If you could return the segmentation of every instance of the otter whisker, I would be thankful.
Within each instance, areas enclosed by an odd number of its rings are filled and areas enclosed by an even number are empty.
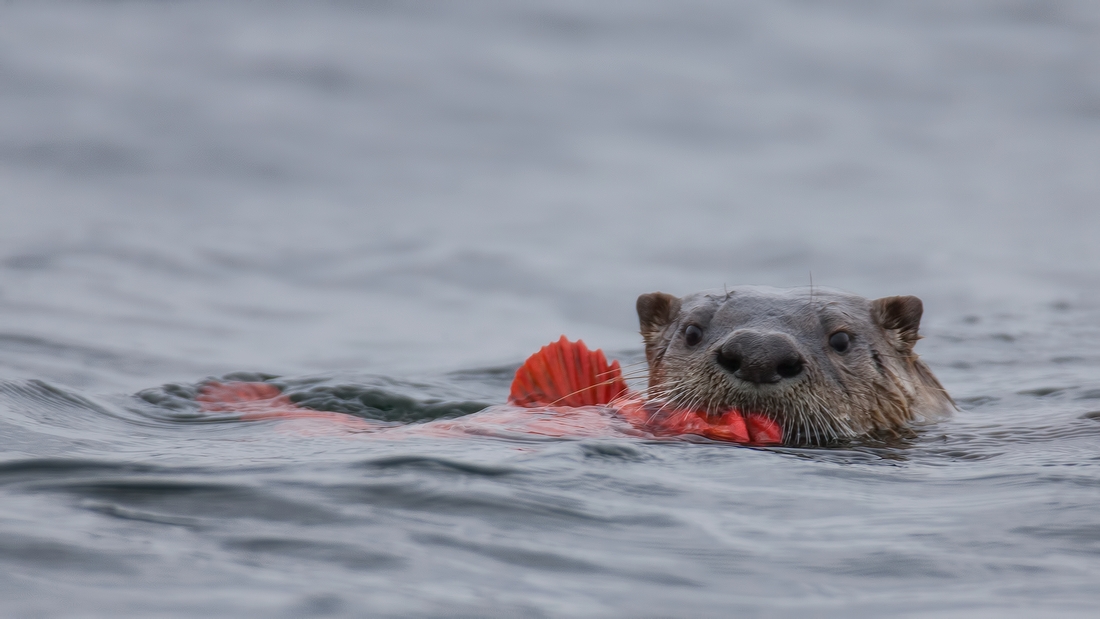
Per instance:
[[[674,405],[714,415],[731,408],[767,416],[780,426],[783,441],[812,445],[826,445],[874,431],[894,431],[917,418],[933,418],[954,410],[954,403],[932,373],[913,351],[923,306],[916,297],[890,297],[872,301],[850,294],[818,288],[811,273],[810,287],[793,291],[724,287],[721,295],[704,292],[679,299],[661,292],[640,296],[638,306],[649,371],[647,397],[661,412]],[[696,338],[689,341],[683,326],[696,323],[705,335],[706,347]]]

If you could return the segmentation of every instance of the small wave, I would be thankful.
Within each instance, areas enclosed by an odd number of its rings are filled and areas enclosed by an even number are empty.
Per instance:
[[[542,571],[583,573],[590,574],[603,573],[611,570],[592,562],[560,553],[520,547],[516,545],[495,544],[483,542],[473,542],[442,534],[419,534],[412,537],[422,544],[433,546],[443,546],[465,550],[491,558],[504,563]]]
[[[0,486],[24,481],[50,479],[77,476],[97,476],[107,474],[146,474],[160,471],[159,467],[146,464],[123,462],[112,462],[83,459],[35,458],[0,462]]]
[[[23,383],[5,381],[0,383],[0,396],[14,403],[30,404],[34,405],[30,410],[45,410],[55,411],[60,408],[88,410],[104,413],[108,413],[107,409],[86,397],[39,380],[35,379]]]
[[[228,518],[310,525],[329,525],[343,520],[338,514],[296,494],[293,489],[283,488],[277,483],[258,486],[251,482],[226,480],[224,475],[205,474],[202,478],[182,476],[178,474],[119,476],[80,476],[76,478],[50,478],[25,481],[19,488],[22,492],[61,494],[72,496],[85,509],[124,520],[132,520],[191,527],[202,527]]]
[[[362,385],[342,384],[333,386],[317,386],[303,392],[288,393],[290,400],[301,407],[313,410],[345,413],[373,420],[404,423],[461,417],[488,408],[486,403],[464,401],[452,402],[433,399],[420,400],[381,389]]]
[[[0,538],[0,561],[17,565],[20,572],[32,567],[69,570],[77,572],[111,573],[121,575],[131,575],[140,572],[132,563],[117,555],[100,548],[89,548],[73,543],[67,543],[56,539],[7,533]]]
[[[342,413],[370,420],[391,423],[410,423],[461,417],[483,410],[491,405],[483,402],[435,397],[417,397],[411,394],[431,393],[431,386],[420,383],[401,381],[380,377],[364,377],[356,383],[344,382],[333,383],[334,379],[319,377],[286,379],[267,374],[239,372],[192,384],[168,384],[136,393],[136,399],[153,406],[142,413],[161,419],[173,421],[221,421],[236,420],[235,416],[203,411],[197,399],[204,385],[211,381],[222,382],[260,382],[276,386],[297,407],[314,411]]]
[[[358,571],[365,570],[396,569],[407,563],[404,558],[394,554],[358,548],[348,543],[338,543],[313,540],[275,537],[239,537],[222,541],[223,548],[248,557],[270,556],[317,563],[334,564],[344,568]]]
[[[642,461],[651,458],[645,452],[635,446],[619,442],[582,442],[579,446],[583,455],[586,459],[620,461]]]
[[[16,432],[31,432],[37,437],[36,442],[46,445],[56,440],[74,441],[87,445],[94,443],[108,444],[118,437],[118,426],[111,428],[119,422],[132,421],[134,416],[123,409],[98,399],[71,391],[40,380],[31,380],[24,382],[0,381],[0,422],[8,426],[9,432],[0,435],[0,446],[16,447],[21,439],[16,436]]]
[[[407,469],[430,470],[436,472],[446,472],[466,474],[488,477],[496,477],[514,474],[518,472],[516,468],[471,463],[438,457],[409,455],[399,455],[369,460],[360,464],[364,467],[379,469]]]

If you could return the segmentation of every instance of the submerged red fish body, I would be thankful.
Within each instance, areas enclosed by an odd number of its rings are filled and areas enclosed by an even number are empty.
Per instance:
[[[384,430],[389,434],[443,435],[497,433],[502,432],[554,437],[595,437],[638,436],[671,437],[693,435],[715,440],[751,445],[768,445],[782,443],[782,428],[777,422],[763,415],[730,410],[720,413],[679,409],[664,403],[646,401],[640,395],[629,391],[618,361],[609,363],[601,350],[590,351],[582,341],[573,342],[563,337],[534,353],[517,371],[510,390],[509,407],[498,407],[463,418],[399,427],[339,413],[318,411],[298,407],[275,386],[268,383],[212,382],[203,387],[197,399],[204,411],[238,414],[240,419],[320,420],[354,432],[376,432]]]
[[[612,403],[618,413],[629,420],[632,424],[657,436],[697,435],[715,440],[754,445],[768,445],[782,443],[782,430],[779,424],[766,416],[755,414],[745,415],[735,410],[730,410],[720,415],[709,415],[700,411],[677,409],[670,411],[662,411],[654,405],[638,400]]]

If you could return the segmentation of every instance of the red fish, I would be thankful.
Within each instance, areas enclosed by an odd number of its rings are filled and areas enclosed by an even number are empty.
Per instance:
[[[509,407],[500,407],[458,419],[399,427],[338,413],[315,411],[298,407],[274,385],[257,382],[211,382],[204,386],[197,398],[204,411],[239,413],[241,419],[316,419],[336,422],[346,429],[359,432],[389,430],[388,434],[412,432],[418,434],[451,435],[455,433],[486,433],[494,429],[556,437],[576,437],[623,436],[624,421],[635,431],[630,433],[665,437],[696,435],[716,440],[753,445],[779,444],[782,440],[782,430],[778,423],[763,415],[730,409],[719,414],[680,409],[660,403],[645,401],[641,395],[629,391],[617,360],[609,364],[601,350],[590,351],[582,341],[572,342],[563,336],[529,357],[517,371],[510,390]]]
[[[717,440],[756,445],[777,444],[782,441],[782,428],[773,420],[763,415],[752,413],[746,415],[733,408],[716,415],[700,411],[680,409],[646,401],[640,395],[629,392],[617,360],[608,365],[602,350],[589,351],[582,341],[572,342],[562,336],[558,341],[545,346],[532,356],[520,367],[512,384],[509,403],[526,407],[551,406],[579,407],[584,406],[607,406],[637,428],[657,436],[670,436],[693,434]]]

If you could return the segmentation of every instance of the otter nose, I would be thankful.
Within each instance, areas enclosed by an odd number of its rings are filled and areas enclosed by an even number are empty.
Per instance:
[[[738,378],[750,382],[760,384],[778,382],[783,379],[796,377],[803,372],[804,360],[794,343],[788,336],[778,333],[761,333],[753,331],[738,331],[731,335],[723,344],[717,354],[717,363]]]

